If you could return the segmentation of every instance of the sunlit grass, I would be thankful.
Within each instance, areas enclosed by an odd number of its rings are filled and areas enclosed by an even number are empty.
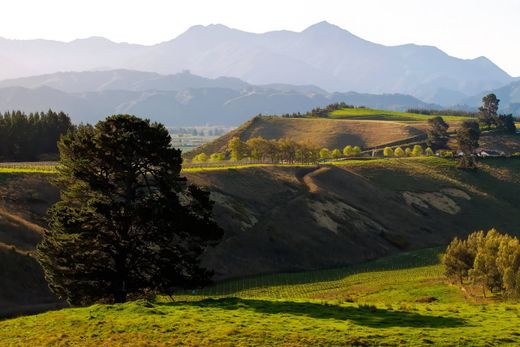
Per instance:
[[[393,121],[412,122],[423,122],[436,116],[425,115],[421,114],[383,110],[379,110],[364,108],[349,108],[345,109],[337,110],[330,113],[330,118],[344,119],[348,119],[352,118]],[[441,115],[445,121],[460,121],[468,119],[470,117],[461,116]]]
[[[518,345],[520,341],[517,328],[520,323],[520,305],[511,303],[475,304],[465,299],[462,290],[446,283],[442,267],[438,262],[439,248],[407,253],[345,268],[301,273],[268,275],[224,282],[216,285],[219,289],[214,295],[211,288],[197,294],[175,295],[173,301],[166,297],[151,302],[143,300],[116,305],[99,305],[58,311],[0,322],[0,345],[66,346],[71,345],[94,346],[168,346],[172,345],[195,346],[337,346],[363,345],[407,346],[426,345],[462,346]],[[420,302],[430,298],[430,302]]]

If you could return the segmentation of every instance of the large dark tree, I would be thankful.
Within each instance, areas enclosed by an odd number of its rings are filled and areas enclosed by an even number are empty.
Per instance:
[[[476,164],[474,154],[475,150],[479,147],[480,129],[479,124],[475,121],[467,120],[462,123],[461,127],[457,130],[457,134],[458,146],[459,150],[462,154],[460,163],[459,167],[466,169],[475,168]]]
[[[449,125],[444,121],[442,117],[435,117],[428,120],[429,128],[427,131],[427,137],[428,135],[427,142],[428,146],[435,150],[445,147],[449,139],[448,131]]]
[[[60,162],[56,183],[61,189],[61,200],[50,209],[50,226],[38,247],[37,256],[52,291],[75,305],[87,304],[101,300],[111,302],[124,302],[129,294],[157,291],[167,292],[175,288],[198,286],[206,282],[212,274],[200,266],[200,258],[207,247],[217,242],[223,234],[212,218],[212,203],[207,192],[187,183],[186,179],[180,176],[182,159],[180,151],[170,145],[171,139],[166,128],[159,124],[126,115],[116,115],[91,126],[80,126],[76,132],[64,136],[59,144]]]
[[[490,127],[493,125],[497,125],[497,114],[500,100],[496,96],[495,94],[489,94],[484,96],[482,100],[483,106],[479,107],[478,120],[481,125],[486,127]]]

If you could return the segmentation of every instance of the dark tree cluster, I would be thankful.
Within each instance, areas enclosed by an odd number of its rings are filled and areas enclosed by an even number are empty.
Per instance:
[[[515,133],[516,131],[515,120],[512,114],[498,114],[499,105],[500,101],[495,94],[489,94],[482,98],[482,105],[479,109],[478,118],[479,123],[482,127],[487,129],[494,128],[510,133]]]
[[[467,282],[481,286],[484,294],[488,291],[511,297],[519,297],[520,293],[520,243],[518,239],[509,235],[500,233],[493,229],[487,232],[480,231],[472,233],[465,239],[455,238],[449,245],[443,258],[445,273],[448,278],[463,284]]]
[[[431,147],[435,152],[435,150],[443,148],[447,145],[449,138],[448,132],[449,126],[442,118],[437,116],[432,118],[428,120],[429,127],[427,130],[427,145]]]
[[[472,169],[476,168],[476,162],[474,154],[475,150],[479,147],[480,132],[481,133],[479,125],[476,121],[467,120],[462,123],[461,127],[457,130],[457,134],[458,148],[462,155],[460,161],[459,168],[466,169]]]
[[[77,130],[62,137],[59,143],[60,163],[55,181],[61,191],[61,199],[49,211],[50,225],[37,249],[37,256],[52,291],[76,306],[98,302],[125,302],[128,296],[153,292],[169,293],[176,288],[194,287],[205,284],[212,274],[199,264],[202,253],[221,238],[223,232],[212,219],[212,203],[207,192],[187,182],[180,174],[182,161],[181,152],[170,145],[171,137],[163,125],[127,115],[116,115],[91,126],[79,126]]]
[[[58,151],[57,144],[59,138],[73,128],[70,118],[64,112],[56,112],[49,110],[47,113],[41,112],[26,114],[20,111],[7,112],[0,115],[0,160],[5,161],[32,161],[50,159],[56,159]]]
[[[290,163],[312,163],[317,162],[320,157],[320,148],[310,143],[299,143],[286,138],[274,140],[268,140],[258,136],[250,139],[243,143],[239,137],[233,137],[228,144],[228,151],[230,159],[234,161],[239,161],[243,159],[249,159],[262,162],[269,161],[273,163],[283,162]]]
[[[348,104],[344,102],[334,103],[326,106],[322,108],[318,107],[313,109],[310,111],[303,114],[299,112],[298,113],[286,114],[281,115],[282,117],[289,118],[328,118],[330,113],[337,110],[348,108],[357,108],[354,106]],[[360,108],[365,108],[363,107],[357,107]]]

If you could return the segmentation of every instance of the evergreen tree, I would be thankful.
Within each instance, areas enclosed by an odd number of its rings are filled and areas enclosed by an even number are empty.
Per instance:
[[[208,193],[189,183],[180,175],[182,160],[180,151],[171,147],[171,139],[166,128],[159,124],[126,115],[116,115],[97,123],[95,127],[82,125],[78,130],[63,137],[59,143],[60,163],[55,182],[61,190],[61,199],[50,210],[50,225],[37,249],[37,257],[44,270],[51,291],[75,305],[89,304],[101,300],[109,302],[125,302],[128,294],[136,294],[152,291],[168,292],[175,288],[197,286],[207,282],[212,274],[200,266],[200,258],[207,247],[217,242],[223,234],[212,218],[212,204]]]
[[[436,149],[440,149],[446,147],[449,137],[448,133],[449,125],[444,121],[442,117],[434,117],[428,120],[429,127],[427,130],[427,145],[431,147],[436,150]]]
[[[475,150],[479,147],[480,129],[478,123],[474,121],[469,121],[467,120],[462,123],[461,128],[457,132],[458,147],[460,152],[462,152],[462,156],[459,165],[460,168],[468,169],[475,168],[476,164],[475,159],[473,155]]]
[[[483,106],[479,107],[478,120],[480,124],[485,127],[489,127],[497,124],[497,114],[500,100],[496,96],[495,94],[489,94],[484,96],[482,100]]]

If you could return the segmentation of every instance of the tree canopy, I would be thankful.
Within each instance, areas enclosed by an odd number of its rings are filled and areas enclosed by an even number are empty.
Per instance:
[[[64,136],[59,143],[60,161],[55,184],[61,189],[61,198],[49,211],[50,225],[37,249],[37,257],[44,270],[46,278],[52,291],[75,305],[88,304],[101,300],[109,302],[124,302],[128,295],[155,291],[168,292],[176,288],[197,286],[209,280],[211,273],[200,266],[200,258],[204,251],[222,237],[222,231],[212,219],[212,203],[207,192],[189,183],[180,174],[182,161],[180,151],[172,147],[167,129],[162,125],[127,115],[116,115],[99,122],[94,126],[80,126],[77,131]]]
[[[445,266],[445,273],[448,278],[455,280],[462,284],[466,281],[470,281],[471,283],[481,285],[484,293],[487,290],[495,293],[499,292],[504,295],[518,298],[520,295],[520,243],[518,239],[509,235],[500,233],[494,229],[487,232],[481,231],[472,233],[465,239],[456,238],[450,243],[443,258],[443,262]]]
[[[20,111],[7,112],[0,115],[0,160],[7,161],[34,161],[42,159],[56,159],[58,151],[57,144],[59,138],[73,128],[70,118],[64,112],[55,112],[50,109],[47,113],[39,112],[27,114]]]
[[[462,155],[459,167],[462,168],[475,168],[476,166],[475,159],[473,155],[474,151],[479,147],[480,129],[479,125],[476,121],[466,120],[457,131],[458,148]]]
[[[447,141],[448,143],[449,137],[448,132],[449,126],[442,117],[435,117],[428,120],[429,127],[427,130],[427,145],[433,148],[434,150],[446,147]]]

